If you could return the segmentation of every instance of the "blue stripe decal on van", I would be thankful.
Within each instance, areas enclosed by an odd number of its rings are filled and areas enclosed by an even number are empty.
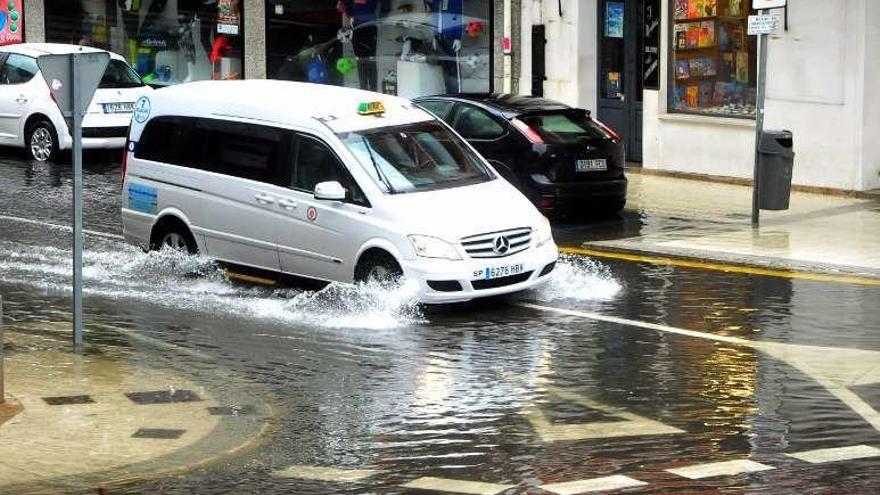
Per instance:
[[[158,210],[158,192],[157,188],[135,183],[129,183],[128,188],[128,201],[129,209],[149,214],[156,214]]]

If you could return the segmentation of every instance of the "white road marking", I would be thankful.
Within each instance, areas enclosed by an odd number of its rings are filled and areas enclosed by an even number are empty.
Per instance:
[[[735,460],[731,461],[726,461],[688,466],[680,468],[668,469],[666,471],[677,475],[683,477],[694,480],[722,476],[731,476],[739,474],[766,471],[775,469],[774,467],[748,460]]]
[[[458,493],[470,495],[494,495],[517,486],[483,482],[479,482],[441,478],[431,477],[422,477],[409,482],[401,486],[405,488],[436,491],[452,493]]]
[[[561,495],[575,495],[579,494],[639,487],[648,485],[648,483],[626,476],[620,475],[609,476],[591,479],[566,482],[544,485],[540,486],[540,489]]]
[[[866,445],[857,445],[845,447],[820,449],[787,454],[786,455],[812,464],[816,464],[841,461],[874,457],[880,456],[880,449]]]
[[[42,226],[65,231],[72,232],[73,228],[70,226],[63,225],[42,221],[19,217],[4,215],[0,215],[0,220],[4,220],[28,224]],[[125,238],[120,235],[97,231],[87,229],[83,229],[83,233],[112,240],[117,240],[121,241]]]
[[[880,431],[880,413],[848,388],[849,386],[880,383],[880,352],[855,349],[811,346],[771,342],[754,341],[733,337],[685,329],[664,325],[604,315],[598,313],[564,309],[530,303],[520,303],[521,306],[537,310],[663,332],[748,347],[768,354],[788,364],[809,376],[826,389],[878,431]]]
[[[344,469],[316,466],[294,465],[284,469],[273,471],[272,476],[280,478],[286,478],[305,479],[318,481],[335,482],[349,482],[358,481],[372,476],[380,472],[379,470],[355,469]]]
[[[542,388],[549,394],[579,405],[621,418],[616,421],[600,421],[588,423],[575,423],[553,424],[542,411],[536,408],[528,412],[527,418],[543,442],[569,441],[590,439],[685,433],[682,430],[648,418],[594,400],[586,396],[569,391],[558,387],[546,386]]]

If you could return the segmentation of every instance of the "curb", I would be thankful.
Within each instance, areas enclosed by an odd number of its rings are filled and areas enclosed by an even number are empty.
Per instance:
[[[607,240],[599,242],[586,242],[575,248],[560,247],[560,252],[573,251],[579,248],[607,254],[611,257],[616,254],[649,258],[663,258],[674,261],[721,265],[712,268],[724,272],[724,266],[740,270],[771,271],[778,273],[756,273],[754,274],[792,278],[838,279],[842,282],[859,283],[865,285],[880,285],[880,272],[868,270],[862,267],[855,267],[842,265],[828,266],[767,257],[754,257],[744,262],[742,255],[726,256],[720,253],[697,250],[685,251],[677,249],[665,249],[654,246],[644,248],[606,244]],[[662,260],[645,259],[640,261],[657,263]],[[804,275],[800,277],[793,277],[793,275]]]
[[[739,177],[724,176],[656,169],[646,169],[642,167],[626,167],[626,173],[639,175],[663,177],[686,180],[734,185],[752,187],[752,179]],[[830,196],[859,199],[880,201],[880,190],[876,189],[865,191],[848,190],[826,187],[792,184],[791,188],[792,192],[797,192]]]

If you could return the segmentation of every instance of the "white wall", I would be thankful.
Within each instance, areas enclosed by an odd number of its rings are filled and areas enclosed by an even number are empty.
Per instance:
[[[768,77],[765,128],[790,128],[795,136],[796,159],[793,180],[797,184],[855,190],[864,189],[862,164],[864,91],[866,4],[877,0],[799,0],[789,8],[789,31],[770,37],[768,60]]]
[[[880,186],[880,142],[880,67],[867,61],[870,56],[877,58],[880,40],[878,30],[880,5],[874,0],[797,0],[789,8],[789,31],[772,36],[768,48],[768,78],[765,129],[784,128],[794,131],[796,158],[793,180],[795,184],[854,190],[862,190]],[[668,63],[664,63],[661,77],[663,90],[645,92],[644,131],[644,167],[657,169],[749,178],[753,175],[754,123],[747,121],[666,113],[668,84]],[[662,8],[664,14],[662,60],[669,61],[669,0],[664,0]]]
[[[559,4],[557,0],[523,0],[521,16],[522,38],[520,88],[521,93],[530,95],[532,86],[531,73],[531,49],[532,43],[531,30],[533,25],[544,24],[547,39],[545,63],[547,79],[544,83],[544,95],[548,98],[560,101],[573,106],[595,110],[597,89],[597,0],[562,0],[563,16],[559,17]]]
[[[866,60],[864,95],[863,168],[863,189],[867,190],[880,188],[880,62],[880,18],[880,2],[873,0],[868,0],[865,19],[867,29],[865,46]]]

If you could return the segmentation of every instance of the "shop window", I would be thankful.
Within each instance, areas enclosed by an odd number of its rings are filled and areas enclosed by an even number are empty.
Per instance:
[[[751,0],[672,0],[673,20],[670,74],[669,111],[732,117],[755,118],[756,88],[756,37],[747,35],[747,17],[751,12]]]
[[[491,2],[487,0],[428,0],[415,2],[406,0],[267,0],[267,73],[270,78],[346,86],[412,98],[432,94],[468,92],[489,92],[491,87]]]
[[[167,85],[187,81],[211,79],[238,79],[242,77],[243,20],[242,0],[55,0],[45,2],[46,18],[46,41],[51,42],[85,45],[105,49],[123,56],[145,81],[153,85]]]

